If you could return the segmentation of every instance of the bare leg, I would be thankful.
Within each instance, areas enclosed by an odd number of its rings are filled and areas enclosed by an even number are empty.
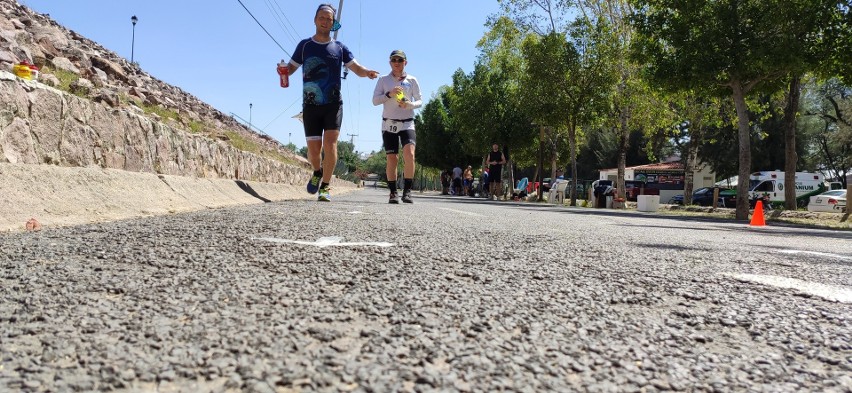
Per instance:
[[[322,149],[324,153],[324,159],[322,163],[323,173],[323,183],[330,183],[338,158],[337,145],[339,134],[339,130],[326,130],[323,135]]]
[[[388,181],[397,181],[398,154],[387,154],[387,160],[386,173]],[[397,190],[391,190],[394,192]]]
[[[409,143],[403,147],[404,167],[404,173],[403,177],[406,179],[413,179],[415,172],[415,144]],[[396,168],[396,166],[393,167]]]
[[[321,169],[321,152],[323,144],[323,140],[307,140],[308,155],[308,159],[314,171],[317,171]]]

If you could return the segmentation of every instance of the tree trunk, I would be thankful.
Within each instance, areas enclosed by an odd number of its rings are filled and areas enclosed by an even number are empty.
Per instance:
[[[571,161],[571,170],[570,197],[571,201],[570,206],[577,206],[576,202],[577,198],[576,192],[577,190],[577,157],[576,134],[576,126],[573,120],[571,120],[568,125],[569,137],[569,145]]]
[[[515,185],[514,170],[513,160],[510,154],[510,148],[508,145],[504,145],[503,150],[504,158],[506,159],[506,163],[503,165],[505,168],[503,172],[507,175],[500,178],[503,180],[508,180],[509,191],[513,190]],[[504,188],[507,182],[503,181],[500,186]],[[502,190],[500,190],[500,194],[502,195]]]
[[[797,206],[795,184],[795,174],[797,167],[796,138],[796,123],[799,104],[801,76],[795,74],[790,82],[787,100],[787,105],[783,119],[785,132],[785,163],[784,167],[785,171],[784,189],[785,197],[785,209],[790,210],[796,210]]]
[[[615,184],[618,198],[626,199],[625,178],[626,158],[629,142],[629,133],[627,129],[627,122],[626,115],[622,113],[621,116],[621,123],[619,133],[618,152],[619,156],[618,161],[618,172]]]
[[[541,183],[542,183],[541,178],[544,176],[540,176],[545,172],[543,167],[544,163],[544,150],[543,146],[545,134],[544,130],[544,126],[540,126],[539,152],[538,166],[535,177],[538,181],[538,185],[537,194],[538,192],[537,200],[542,201],[543,199]]]
[[[684,186],[683,203],[685,207],[692,203],[692,196],[694,185],[694,179],[695,145],[692,141],[688,142],[688,143],[684,160]]]
[[[558,138],[554,135],[554,131],[552,127],[547,129],[551,132],[549,132],[549,137],[551,157],[550,156],[551,162],[550,161],[551,166],[551,185],[556,178],[556,174],[558,163]]]
[[[732,81],[730,86],[732,89],[732,98],[735,104],[738,119],[739,161],[738,182],[737,189],[736,220],[748,221],[749,217],[749,182],[751,158],[749,116],[745,100],[745,93],[742,85],[740,81]]]

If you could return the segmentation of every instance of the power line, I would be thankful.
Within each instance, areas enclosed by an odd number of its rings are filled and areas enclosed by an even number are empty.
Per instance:
[[[270,0],[264,0],[265,3],[268,9],[277,23],[280,29],[290,38],[292,42],[297,43],[299,42],[286,28],[281,17],[278,12],[274,9],[273,4]]]
[[[243,3],[241,0],[237,0],[240,4],[255,21],[274,42],[278,45],[280,49],[282,49],[287,56],[291,57],[293,56],[289,54],[289,52],[285,50],[281,44],[276,40],[248,9]]]
[[[302,36],[295,28],[292,23],[286,15],[281,7],[276,0],[272,0],[278,10],[278,12],[283,18],[286,22],[293,34],[292,35],[295,39],[296,43],[300,40],[298,38]]]
[[[286,108],[278,115],[274,118],[263,128],[264,130],[267,128],[281,116],[286,112],[302,98],[300,95],[297,99]]]

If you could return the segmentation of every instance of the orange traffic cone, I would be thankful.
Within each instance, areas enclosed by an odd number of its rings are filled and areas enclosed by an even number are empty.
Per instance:
[[[750,224],[752,226],[766,226],[765,222],[763,208],[761,199],[756,202],[755,207]]]

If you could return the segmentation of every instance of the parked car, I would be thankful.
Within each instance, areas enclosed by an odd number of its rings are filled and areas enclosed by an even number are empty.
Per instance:
[[[692,197],[692,204],[704,206],[708,206],[712,205],[714,189],[709,187],[703,187],[694,191]],[[736,204],[736,191],[729,189],[721,189],[720,187],[718,206],[721,207],[734,207]],[[671,198],[669,202],[671,204],[683,204],[683,195],[681,194]]]
[[[809,212],[835,212],[840,213],[844,212],[846,205],[847,190],[831,190],[818,195],[810,197],[810,200],[807,207]]]

